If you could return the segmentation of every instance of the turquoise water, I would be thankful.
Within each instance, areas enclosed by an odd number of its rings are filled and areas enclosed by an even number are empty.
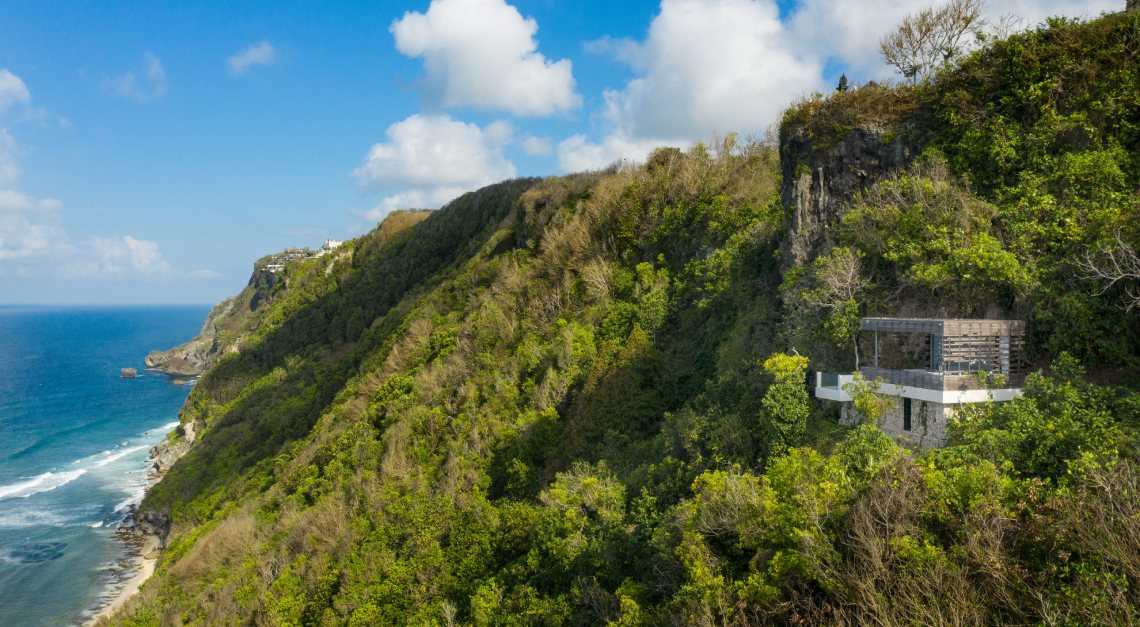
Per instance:
[[[177,424],[177,415],[190,387],[175,385],[166,375],[144,371],[143,359],[150,350],[170,348],[194,336],[208,311],[205,306],[135,308],[74,308],[0,307],[0,625],[64,625],[84,622],[129,574],[121,569],[126,553],[113,531],[145,488],[149,449]],[[120,378],[120,367],[138,367],[138,378]]]

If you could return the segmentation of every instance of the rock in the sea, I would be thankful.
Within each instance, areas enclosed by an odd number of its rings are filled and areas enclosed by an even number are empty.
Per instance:
[[[121,368],[120,372],[122,378],[135,378],[138,373],[136,368],[126,367],[128,368]]]

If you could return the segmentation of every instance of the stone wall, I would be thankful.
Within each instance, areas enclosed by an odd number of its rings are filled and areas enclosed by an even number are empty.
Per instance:
[[[904,429],[903,409],[904,399],[900,397],[890,397],[894,402],[880,419],[878,425],[883,432],[908,446],[926,449],[944,447],[947,442],[947,424],[956,411],[955,406],[911,399],[911,427],[909,431]],[[861,414],[856,410],[852,402],[843,402],[841,407],[840,424],[846,426],[853,426],[863,421]]]

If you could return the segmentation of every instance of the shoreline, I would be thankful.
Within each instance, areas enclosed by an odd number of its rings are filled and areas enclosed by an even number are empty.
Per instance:
[[[130,533],[143,534],[132,537],[121,537],[127,534],[118,534],[120,540],[131,545],[127,550],[134,554],[131,557],[134,573],[122,586],[118,593],[85,624],[89,626],[101,624],[127,603],[138,591],[143,583],[154,573],[161,547],[161,540],[157,535],[145,534],[137,530]]]
[[[88,627],[104,624],[133,597],[153,574],[165,543],[164,538],[146,528],[138,516],[137,504],[131,504],[129,516],[115,530],[115,539],[123,544],[126,554],[122,562],[130,565],[122,568],[121,573],[132,573],[129,579],[109,583],[106,588],[106,594],[100,598],[100,603],[91,609],[92,615],[84,624]],[[167,444],[168,433],[149,450],[148,461],[150,468],[143,494],[138,503],[145,499],[146,493],[161,479],[172,460],[163,460],[164,454],[175,453],[175,458],[180,456],[179,451],[173,451]]]

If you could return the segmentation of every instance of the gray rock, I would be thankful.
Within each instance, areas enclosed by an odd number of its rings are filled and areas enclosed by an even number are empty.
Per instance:
[[[807,132],[791,131],[781,144],[780,153],[783,181],[781,193],[782,204],[791,216],[791,224],[782,255],[782,262],[785,269],[808,262],[835,243],[835,229],[853,195],[912,163],[922,148],[905,133],[878,126],[867,126],[853,129],[846,137],[829,147],[817,147]]]

